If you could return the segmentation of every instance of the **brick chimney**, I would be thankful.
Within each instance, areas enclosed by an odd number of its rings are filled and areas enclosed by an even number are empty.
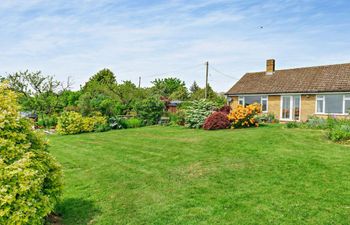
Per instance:
[[[268,59],[266,62],[266,75],[273,75],[275,71],[275,60],[273,59]]]

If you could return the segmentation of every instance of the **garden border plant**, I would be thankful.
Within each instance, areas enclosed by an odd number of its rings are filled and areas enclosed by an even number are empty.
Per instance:
[[[350,140],[350,122],[349,118],[339,119],[329,116],[325,119],[320,117],[314,116],[310,116],[307,121],[303,122],[298,122],[294,121],[286,123],[286,127],[289,128],[296,128],[319,129],[327,131],[327,137],[331,140],[335,142],[345,142]]]
[[[18,95],[7,87],[7,83],[0,84],[0,224],[8,225],[13,224],[42,224],[45,216],[52,212],[62,192],[62,173],[60,164],[47,152],[47,143],[39,133],[32,130],[33,125],[28,119],[20,117],[17,101]]]

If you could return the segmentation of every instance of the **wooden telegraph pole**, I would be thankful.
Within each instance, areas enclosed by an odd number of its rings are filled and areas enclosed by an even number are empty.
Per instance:
[[[209,66],[209,62],[208,61],[205,63],[206,67],[206,75],[205,90],[205,99],[207,99],[208,95],[208,74]]]

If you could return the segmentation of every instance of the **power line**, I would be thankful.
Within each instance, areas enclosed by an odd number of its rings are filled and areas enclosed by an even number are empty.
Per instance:
[[[235,80],[239,80],[239,78],[234,77],[223,72],[222,72],[216,68],[212,65],[211,64],[211,69],[212,69],[218,73],[222,75]]]
[[[162,76],[172,73],[176,73],[186,71],[192,69],[197,68],[203,65],[202,62],[201,64],[197,64],[192,66],[187,67],[177,70],[170,71],[161,73],[157,73],[150,75],[142,76],[145,78],[159,77]]]

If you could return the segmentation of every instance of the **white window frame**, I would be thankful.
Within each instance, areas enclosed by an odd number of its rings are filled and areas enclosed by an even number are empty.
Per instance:
[[[345,112],[345,101],[350,101],[350,94],[332,94],[335,95],[341,95],[343,96],[342,109],[343,112],[341,113],[326,113],[325,110],[326,101],[325,100],[325,94],[321,95],[316,95],[315,110],[315,114],[318,115],[349,115],[349,113]],[[322,100],[323,102],[323,107],[322,112],[318,112],[317,109],[317,102],[318,100]],[[329,95],[333,95],[331,94],[326,94]]]
[[[264,111],[262,110],[263,113],[267,113],[268,111],[268,96],[261,96],[261,107],[263,107],[263,100],[266,100],[266,110]]]
[[[262,106],[263,104],[262,105],[263,100],[266,100],[266,111],[261,111],[264,113],[267,113],[268,111],[268,96],[266,95],[250,95],[253,96],[258,96],[260,97],[260,101],[261,109],[262,110]],[[238,96],[238,104],[241,105],[245,106],[245,97],[247,96]],[[242,104],[239,103],[242,102]]]
[[[302,101],[301,95],[281,95],[280,100],[280,120],[283,121],[301,121],[301,116],[302,108],[301,110],[302,105],[301,101]],[[290,97],[290,118],[282,118],[283,114],[283,97]],[[293,112],[292,108],[293,110],[294,99],[295,97],[299,97],[299,119],[297,120],[293,119],[294,110]]]
[[[244,106],[245,104],[245,98],[243,96],[239,96],[238,99],[238,104]],[[242,104],[239,103],[242,102]]]

